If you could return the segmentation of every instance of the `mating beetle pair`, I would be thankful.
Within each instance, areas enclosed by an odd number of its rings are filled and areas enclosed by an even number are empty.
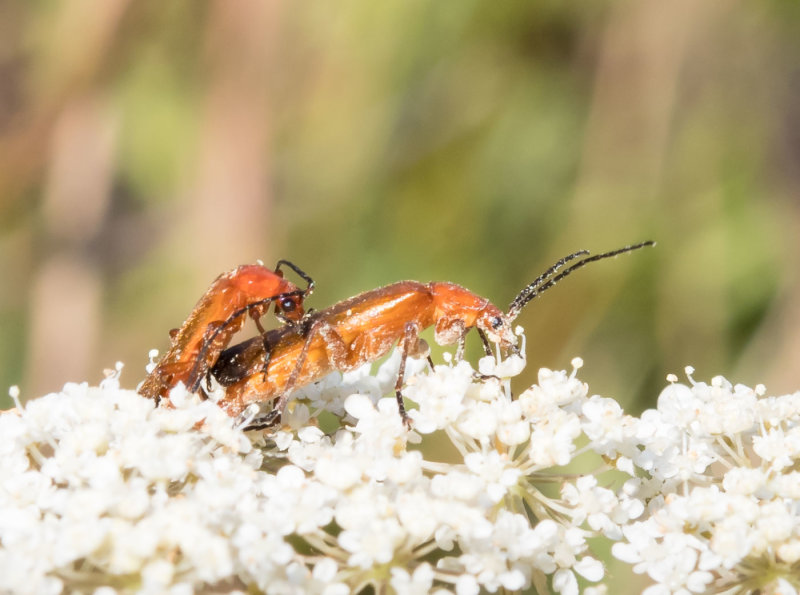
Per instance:
[[[396,344],[402,349],[402,358],[395,388],[399,411],[405,425],[410,426],[401,395],[407,357],[427,355],[427,348],[418,333],[433,325],[435,341],[442,345],[458,344],[458,357],[462,355],[466,332],[475,327],[489,355],[491,341],[507,351],[516,349],[517,339],[511,325],[526,304],[575,270],[587,264],[655,244],[649,241],[592,256],[584,250],[563,257],[519,293],[505,313],[486,299],[452,283],[403,281],[357,295],[323,310],[305,313],[302,301],[313,291],[314,283],[303,271],[287,261],[280,261],[274,271],[260,265],[245,265],[219,277],[198,303],[182,327],[172,333],[172,347],[156,366],[139,389],[141,395],[158,400],[168,398],[168,391],[181,380],[192,392],[200,390],[204,379],[210,374],[225,388],[225,396],[217,403],[232,416],[238,416],[250,403],[274,401],[272,412],[260,422],[260,426],[272,425],[278,420],[292,390],[313,383],[334,370],[347,371],[382,357]],[[226,349],[248,314],[257,322],[260,336]],[[287,323],[282,327],[265,333],[258,321],[274,302],[277,317]],[[308,284],[304,290],[283,278],[281,266],[289,266]]]

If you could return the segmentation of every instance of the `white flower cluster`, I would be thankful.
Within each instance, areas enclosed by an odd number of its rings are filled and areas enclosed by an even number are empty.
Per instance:
[[[800,392],[784,396],[763,398],[765,387],[734,386],[723,377],[715,377],[710,385],[692,380],[693,369],[686,368],[690,386],[673,382],[659,397],[657,410],[645,411],[626,440],[636,447],[631,456],[635,465],[646,473],[627,484],[626,491],[648,503],[645,516],[623,528],[625,541],[613,545],[615,557],[634,565],[634,572],[646,573],[657,583],[645,591],[649,595],[665,593],[748,592],[795,594],[800,590]]]
[[[604,593],[604,568],[590,545],[614,540],[614,554],[654,581],[647,593],[708,592],[738,587],[740,592],[796,593],[800,539],[798,466],[800,394],[769,399],[719,378],[711,384],[671,385],[661,394],[658,408],[638,418],[626,415],[614,400],[589,395],[587,386],[572,373],[540,370],[538,383],[512,399],[508,379],[522,371],[524,360],[483,358],[477,371],[464,361],[421,371],[425,364],[408,363],[405,396],[418,405],[410,411],[414,430],[405,430],[392,395],[400,356],[395,353],[372,375],[368,366],[298,391],[276,433],[244,432],[215,405],[175,388],[170,397],[175,409],[155,408],[152,402],[119,387],[119,368],[98,387],[70,384],[61,392],[37,399],[0,416],[0,593],[191,593],[196,591],[345,594],[372,586],[377,593],[481,592]],[[592,463],[595,473],[576,477],[563,467],[577,461]],[[614,468],[628,479],[612,490],[599,472]],[[339,429],[325,434],[317,421],[332,413],[341,418]]]

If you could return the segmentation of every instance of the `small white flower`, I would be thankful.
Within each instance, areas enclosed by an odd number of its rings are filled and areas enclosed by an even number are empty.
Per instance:
[[[431,591],[434,577],[434,572],[430,565],[426,563],[422,563],[410,574],[406,569],[395,567],[391,568],[391,576],[390,583],[393,589],[400,595],[425,595]]]
[[[419,408],[408,412],[414,423],[414,429],[423,434],[427,434],[453,423],[465,410],[464,402],[468,391],[472,385],[474,371],[467,362],[462,361],[454,366],[441,365],[435,367],[433,374],[421,375],[417,376],[414,382],[409,384],[404,391],[404,395],[418,404]]]
[[[563,466],[570,462],[571,458],[577,447],[575,442],[581,433],[581,422],[577,415],[568,412],[561,409],[555,409],[544,419],[539,420],[534,426],[529,447],[529,459],[539,467]]]
[[[753,438],[753,449],[763,460],[769,462],[771,467],[778,471],[789,466],[793,463],[793,456],[795,449],[789,436],[781,428],[775,428],[767,431],[763,436],[757,436]]]
[[[526,364],[525,360],[522,356],[514,354],[502,360],[494,356],[487,356],[479,360],[478,365],[478,370],[481,374],[489,376],[496,376],[500,378],[510,378],[519,375],[523,370]]]
[[[494,451],[484,454],[477,452],[469,453],[464,460],[467,468],[471,471],[473,476],[480,478],[484,483],[482,490],[489,498],[492,504],[499,502],[506,494],[509,488],[517,484],[520,476],[520,471],[510,466],[507,458]]]

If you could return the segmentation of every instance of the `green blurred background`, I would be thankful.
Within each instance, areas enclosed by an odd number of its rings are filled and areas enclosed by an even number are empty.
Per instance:
[[[576,354],[587,362],[580,375],[596,393],[617,398],[633,413],[653,404],[667,374],[693,363],[699,380],[718,374],[777,393],[800,389],[800,286],[797,279],[800,160],[800,2],[707,0],[591,2],[425,2],[413,0],[319,2],[69,0],[70,2],[0,2],[0,390],[18,383],[26,399],[58,389],[67,381],[100,381],[103,369],[124,360],[123,386],[133,387],[143,378],[148,349],[168,347],[168,330],[179,325],[214,277],[240,263],[290,258],[316,278],[318,288],[308,304],[319,309],[353,294],[401,279],[456,281],[505,307],[517,291],[557,258],[583,247],[598,252],[646,239],[658,240],[658,248],[588,267],[532,303],[518,320],[527,330],[529,367],[517,388],[534,383],[539,366],[565,368]],[[610,570],[633,593],[623,569]],[[473,337],[468,357],[481,354]]]
[[[658,240],[657,248],[585,268],[529,306],[518,321],[527,329],[529,368],[518,387],[532,383],[540,366],[564,368],[579,354],[592,391],[620,399],[633,413],[653,403],[667,375],[693,363],[701,380],[717,374],[782,393],[800,388],[800,305],[797,274],[800,155],[800,3],[794,1],[450,2],[316,2],[75,0],[68,2],[4,2],[0,6],[0,386],[20,384],[25,399],[59,389],[65,381],[97,380],[119,359],[126,363],[122,384],[131,387],[143,378],[148,349],[168,346],[167,330],[180,324],[212,279],[240,263],[290,258],[314,277],[318,288],[308,304],[319,309],[351,295],[400,279],[445,280],[459,283],[505,307],[519,289],[560,256],[583,247],[598,252],[645,239]],[[470,358],[481,353],[473,337]]]

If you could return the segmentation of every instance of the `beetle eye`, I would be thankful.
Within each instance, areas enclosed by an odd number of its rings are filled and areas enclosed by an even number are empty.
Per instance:
[[[503,320],[499,317],[496,316],[491,319],[490,322],[491,325],[494,330],[498,330],[499,328],[503,326]]]
[[[281,309],[285,312],[293,312],[296,308],[296,303],[289,298],[283,298],[279,304]]]

